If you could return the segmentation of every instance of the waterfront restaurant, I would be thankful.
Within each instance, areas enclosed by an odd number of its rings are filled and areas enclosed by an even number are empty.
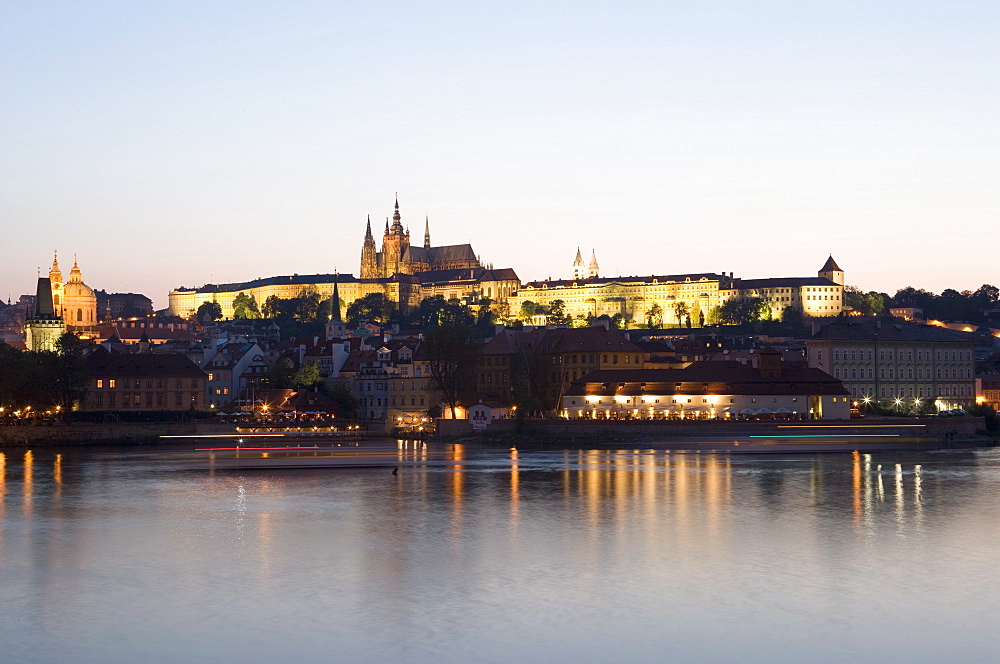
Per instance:
[[[715,361],[697,362],[684,369],[659,369],[605,370],[592,372],[573,383],[562,399],[562,416],[569,418],[608,419],[850,419],[850,394],[839,380],[818,369],[784,365],[778,351],[761,351],[759,367],[747,366],[735,361]]]

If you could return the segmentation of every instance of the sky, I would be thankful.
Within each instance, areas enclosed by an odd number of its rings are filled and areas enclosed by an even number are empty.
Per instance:
[[[358,273],[366,217],[379,236],[397,191],[403,220],[420,244],[427,215],[434,245],[470,242],[485,263],[514,268],[522,281],[569,277],[577,247],[597,255],[603,276],[727,271],[746,278],[814,275],[832,252],[851,285],[891,293],[908,285],[937,292],[1000,283],[992,246],[1000,209],[1000,6],[993,2],[780,2],[369,2],[167,2],[0,2],[0,298],[33,292],[38,268],[45,274],[57,249],[65,276],[76,253],[87,285],[113,292],[142,292],[165,308],[170,289],[296,273]]]

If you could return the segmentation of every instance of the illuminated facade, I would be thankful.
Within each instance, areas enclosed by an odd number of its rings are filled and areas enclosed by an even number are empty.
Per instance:
[[[67,327],[71,328],[83,328],[95,326],[98,322],[97,309],[97,298],[94,290],[83,282],[82,273],[75,257],[68,281],[64,284],[56,253],[49,275],[49,279],[51,283],[53,306],[57,314],[63,318]]]
[[[514,270],[481,265],[469,244],[433,247],[430,243],[429,222],[425,222],[424,246],[420,247],[409,246],[409,231],[403,229],[397,200],[392,226],[387,221],[381,251],[377,251],[369,219],[363,244],[359,279],[347,274],[328,274],[279,276],[239,283],[209,284],[195,289],[179,288],[169,293],[169,310],[172,315],[191,317],[204,302],[216,302],[221,306],[223,318],[233,318],[233,300],[241,293],[253,296],[259,307],[271,296],[287,299],[297,297],[305,291],[315,291],[325,300],[333,295],[335,282],[338,286],[340,303],[345,308],[357,299],[373,293],[381,293],[405,311],[418,306],[423,299],[440,295],[445,298],[474,299],[486,297],[496,302],[502,302],[519,288],[520,282]]]
[[[841,380],[856,400],[876,400],[908,410],[917,405],[935,403],[940,410],[972,404],[976,396],[974,369],[974,335],[936,327],[883,321],[852,320],[848,322],[836,322],[824,327],[811,339],[806,342],[809,366],[824,370]]]
[[[583,272],[583,261],[579,251],[573,265],[574,279],[529,282],[509,299],[511,310],[516,312],[525,300],[549,307],[554,300],[563,300],[566,314],[575,318],[621,315],[629,323],[644,323],[657,305],[662,323],[668,325],[685,325],[689,317],[695,327],[703,320],[711,323],[714,314],[723,303],[733,299],[761,298],[770,306],[773,318],[781,318],[786,308],[798,309],[806,317],[829,317],[839,315],[843,308],[844,273],[830,256],[816,277],[769,278],[746,280],[724,274],[706,273],[636,277],[579,277]],[[597,268],[595,257],[591,262],[595,275]]]
[[[848,419],[850,415],[850,396],[840,381],[817,369],[784,366],[779,351],[761,352],[759,367],[750,367],[734,361],[697,362],[684,369],[603,370],[590,373],[574,383],[562,399],[563,416],[571,418],[627,419],[675,419],[730,418],[746,416],[764,416],[817,419]]]
[[[55,351],[57,341],[66,330],[64,320],[55,312],[51,283],[49,278],[38,278],[33,314],[25,320],[25,347],[31,351]]]

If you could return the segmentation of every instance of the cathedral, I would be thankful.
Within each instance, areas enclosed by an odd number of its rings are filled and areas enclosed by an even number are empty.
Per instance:
[[[429,219],[425,219],[424,246],[411,246],[409,229],[403,228],[397,197],[391,227],[387,218],[380,251],[376,251],[376,245],[371,229],[371,222],[369,217],[362,249],[360,272],[360,279],[389,279],[398,274],[412,275],[424,272],[457,269],[476,269],[482,267],[470,244],[451,245],[435,247],[431,246],[429,226]]]

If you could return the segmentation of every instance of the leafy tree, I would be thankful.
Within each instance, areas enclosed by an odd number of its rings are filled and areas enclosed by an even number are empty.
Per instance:
[[[698,314],[699,326],[700,328],[704,328],[705,326],[706,319],[705,314],[703,311],[699,310]]]
[[[317,315],[319,309],[321,297],[319,293],[313,288],[302,289],[295,299],[293,319],[303,322],[309,322],[318,320]]]
[[[262,317],[254,295],[241,292],[233,299],[234,319],[257,319]]]
[[[721,324],[732,325],[743,325],[771,319],[771,310],[769,304],[761,298],[752,298],[738,299],[734,298],[725,302],[720,307],[719,316]]]
[[[646,313],[646,321],[649,328],[660,328],[663,323],[663,311],[659,304],[654,302],[650,308]]]
[[[422,301],[411,317],[412,322],[419,327],[431,327],[444,325],[471,326],[476,325],[476,317],[470,308],[455,298],[447,300],[439,295],[434,297],[426,298]]]
[[[262,318],[271,319],[278,318],[281,310],[281,298],[274,295],[270,295],[266,299],[261,309]]]
[[[318,363],[311,361],[304,364],[293,376],[293,383],[298,387],[312,387],[323,381]]]
[[[550,302],[548,309],[547,319],[549,323],[557,325],[568,325],[572,320],[571,316],[567,315],[565,311],[565,302],[561,299],[557,299]]]
[[[624,329],[626,324],[624,316],[620,313],[615,313],[610,319],[610,329]]]
[[[368,320],[378,322],[385,322],[390,319],[395,309],[394,303],[383,293],[378,292],[368,294],[354,301],[347,308],[346,314],[349,321],[356,322],[362,320]]]
[[[526,323],[530,323],[533,317],[539,313],[540,305],[530,300],[525,300],[521,305],[517,317],[518,319]]]
[[[673,308],[678,322],[678,327],[681,326],[684,319],[689,313],[689,309],[687,303],[682,300],[677,300],[674,304]]]
[[[222,319],[222,310],[221,305],[217,302],[204,301],[198,308],[196,312],[197,319],[202,320],[207,314],[212,321]]]
[[[476,342],[471,328],[451,325],[441,325],[428,331],[420,347],[419,353],[428,364],[431,375],[430,386],[441,393],[442,403],[451,409],[452,417],[456,417],[456,408],[461,405],[470,405],[475,394],[476,374],[480,349]]]

